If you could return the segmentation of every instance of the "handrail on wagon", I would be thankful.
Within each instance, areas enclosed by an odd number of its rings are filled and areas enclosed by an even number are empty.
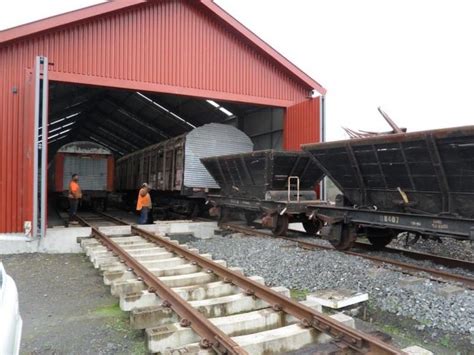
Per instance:
[[[292,180],[296,180],[297,190],[297,194],[296,202],[299,202],[300,200],[300,178],[297,176],[289,176],[288,179],[288,202],[292,202],[291,197],[291,184]]]

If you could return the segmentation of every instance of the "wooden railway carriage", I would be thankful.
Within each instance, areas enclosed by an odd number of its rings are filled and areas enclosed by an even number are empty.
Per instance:
[[[152,185],[152,198],[155,205],[153,212],[162,218],[181,216],[192,216],[197,214],[207,192],[218,189],[219,185],[200,162],[200,158],[214,155],[247,152],[254,150],[252,140],[244,133],[231,125],[211,123],[196,128],[187,133],[153,145],[118,159],[116,166],[116,186],[118,191],[126,192],[127,204],[133,208],[137,190],[144,181]]]
[[[109,193],[113,191],[114,173],[114,159],[111,151],[99,144],[87,141],[76,141],[63,146],[57,151],[49,168],[49,190],[53,192],[55,196],[55,200],[58,208],[67,208],[67,195],[72,174],[78,174],[80,187],[83,193],[83,202],[99,209],[105,209],[107,204],[107,198]]]

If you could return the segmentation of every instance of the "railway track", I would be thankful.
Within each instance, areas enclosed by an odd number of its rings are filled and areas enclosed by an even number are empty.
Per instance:
[[[470,289],[474,289],[474,278],[468,276],[428,267],[412,264],[389,258],[351,250],[346,251],[339,251],[348,255],[357,256],[367,259],[380,264],[384,263],[393,265],[402,269],[403,272],[413,274],[426,273],[432,280],[444,282],[452,282],[459,283]],[[384,248],[381,251],[393,254],[404,255],[417,260],[424,260],[431,261],[438,264],[452,268],[461,268],[470,271],[474,271],[474,263],[468,261],[448,258],[435,255],[410,251],[394,248]],[[224,223],[222,227],[249,235],[255,235],[274,238],[271,233],[241,225],[229,223]],[[317,244],[288,237],[280,237],[303,248],[313,250],[317,249],[334,250],[334,247]],[[366,243],[357,242],[354,247],[369,251],[373,250],[372,246]],[[309,236],[305,232],[291,231],[296,236],[300,235]]]
[[[240,269],[227,267],[225,261],[213,260],[210,255],[205,255],[153,232],[153,226],[140,227],[127,225],[122,221],[109,216],[108,221],[116,221],[117,227],[94,227],[86,219],[80,218],[81,224],[91,226],[91,238],[81,239],[81,245],[96,268],[102,271],[105,283],[111,286],[111,293],[120,297],[120,306],[125,311],[130,311],[131,325],[137,329],[145,329],[146,343],[150,352],[173,353],[192,352],[238,354],[256,354],[286,352],[309,347],[311,352],[342,353],[400,354],[404,353],[374,336],[357,330],[338,321],[338,315],[328,316],[321,313],[319,304],[309,301],[297,302],[289,298],[289,290],[281,287],[270,288],[264,285],[264,280],[257,276],[245,277]]]

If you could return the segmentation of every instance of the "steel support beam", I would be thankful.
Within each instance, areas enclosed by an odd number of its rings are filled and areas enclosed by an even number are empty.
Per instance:
[[[125,109],[108,96],[104,101],[106,103],[114,107],[114,110],[111,112],[118,112],[124,116],[131,120],[137,124],[162,137],[166,139],[170,138],[170,135],[169,135],[163,131],[155,127],[154,127],[138,118],[132,113]]]
[[[101,108],[97,107],[97,112],[92,113],[90,116],[94,118],[94,122],[102,122],[110,125],[120,130],[125,132],[136,140],[139,141],[144,141],[146,144],[146,146],[158,143],[157,141],[151,141],[143,136],[136,133],[130,128],[125,125],[121,122],[112,119],[108,117],[102,117],[106,115]]]
[[[98,130],[91,129],[87,127],[83,127],[79,133],[79,134],[83,134],[89,136],[93,136],[100,140],[104,141],[106,144],[119,150],[127,154],[134,150],[129,149],[129,147],[125,146],[120,142],[114,141],[110,139],[111,137],[107,135],[104,135],[97,131]]]

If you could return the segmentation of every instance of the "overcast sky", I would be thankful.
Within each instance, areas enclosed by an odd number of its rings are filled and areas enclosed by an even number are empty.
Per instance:
[[[472,98],[474,78],[474,3],[468,0],[294,0],[216,0],[216,2],[250,29],[320,83],[327,88],[327,105],[328,139],[344,138],[341,126],[369,130],[384,130],[388,128],[375,108],[380,105],[401,127],[407,127],[410,131],[463,125],[474,124],[474,102]],[[101,2],[92,0],[16,0],[3,2],[0,14],[0,30],[63,12]]]

